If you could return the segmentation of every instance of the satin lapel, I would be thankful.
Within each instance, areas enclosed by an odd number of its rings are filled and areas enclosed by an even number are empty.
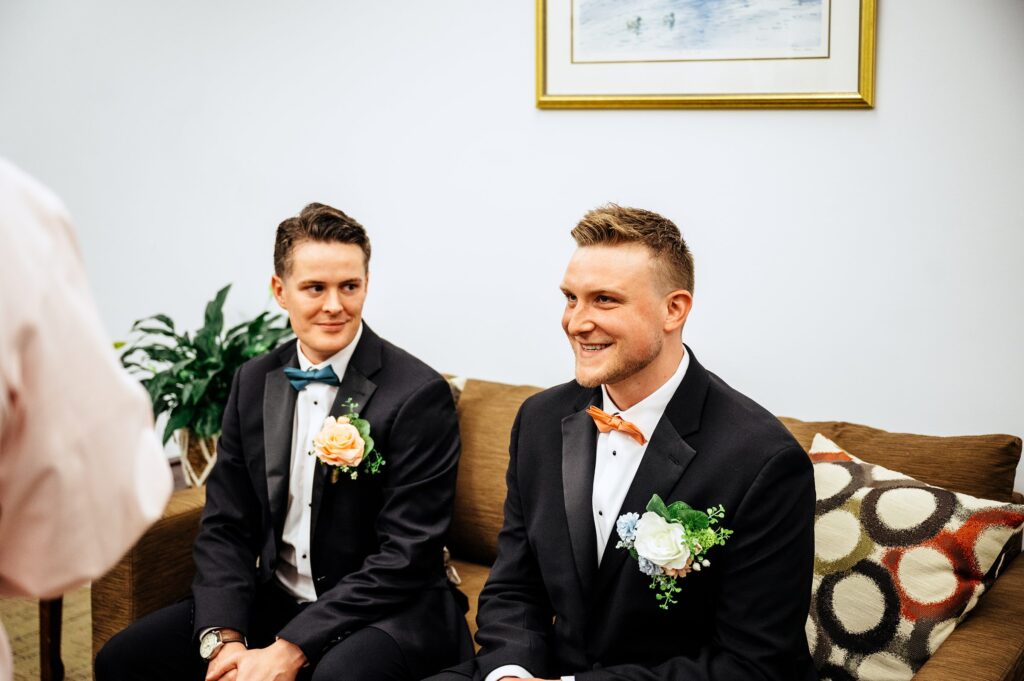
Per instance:
[[[296,392],[283,372],[284,367],[298,367],[298,360],[294,344],[289,344],[292,357],[279,368],[271,371],[266,375],[263,406],[264,448],[270,510],[276,537],[281,537],[287,508],[291,458],[293,424],[296,399]]]
[[[642,515],[653,494],[658,494],[668,503],[675,500],[668,497],[696,453],[682,438],[666,413],[659,422],[644,454],[643,459],[629,488],[619,513],[636,512]],[[618,540],[617,532],[613,532],[603,552],[598,578],[598,592],[603,591],[629,556],[627,550],[614,548]]]
[[[583,591],[584,602],[590,592],[597,567],[597,549],[592,504],[592,494],[596,456],[596,446],[597,430],[591,417],[585,413],[585,404],[584,409],[562,419],[562,475],[564,502],[574,560]],[[597,391],[588,404],[596,404],[601,394]]]
[[[363,417],[365,413],[365,406],[377,388],[376,384],[371,381],[362,374],[353,357],[342,380],[329,414],[335,417],[341,416],[347,413],[346,400],[351,399],[356,406],[356,411]],[[318,462],[314,471],[311,507],[311,538],[316,536],[315,531],[327,476],[324,465]]]

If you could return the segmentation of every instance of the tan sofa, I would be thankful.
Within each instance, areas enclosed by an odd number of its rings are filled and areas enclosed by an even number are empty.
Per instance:
[[[495,555],[497,534],[501,524],[508,436],[518,406],[539,388],[469,380],[461,392],[458,406],[463,448],[453,526],[449,543],[458,573],[471,604],[468,620],[475,631],[476,600]],[[806,449],[817,431],[864,459],[948,489],[990,499],[1024,502],[1012,489],[1015,470],[1021,451],[1021,439],[1002,435],[941,438],[891,433],[843,422],[810,423],[782,417],[785,424]],[[194,569],[190,549],[196,533],[204,497],[202,489],[176,491],[163,517],[109,574],[94,584],[92,592],[93,638],[94,654],[112,634],[136,619],[187,594]],[[915,681],[947,681],[955,678],[976,681],[1024,681],[1024,567],[1024,560],[1014,560],[964,623],[957,628],[915,677]]]

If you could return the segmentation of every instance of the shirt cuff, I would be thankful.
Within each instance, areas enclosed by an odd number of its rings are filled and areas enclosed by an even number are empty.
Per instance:
[[[575,676],[562,676],[560,681],[575,681]]]
[[[484,681],[496,681],[504,677],[525,678],[534,678],[532,673],[518,665],[503,665],[493,670],[486,676]]]

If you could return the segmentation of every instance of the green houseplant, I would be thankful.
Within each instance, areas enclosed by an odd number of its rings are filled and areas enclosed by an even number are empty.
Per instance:
[[[177,431],[182,453],[182,468],[188,485],[197,486],[203,484],[213,464],[223,413],[235,371],[247,360],[267,352],[291,335],[291,328],[281,314],[273,315],[265,311],[254,318],[224,330],[223,306],[231,286],[227,284],[206,306],[203,326],[192,334],[180,332],[168,315],[157,314],[136,321],[130,329],[135,339],[115,345],[121,349],[121,363],[140,379],[150,395],[156,417],[168,411],[168,420],[162,437],[165,444]]]

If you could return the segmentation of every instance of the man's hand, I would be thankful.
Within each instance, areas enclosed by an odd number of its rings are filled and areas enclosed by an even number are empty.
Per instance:
[[[234,668],[237,674],[234,678],[225,677],[223,681],[294,681],[298,672],[306,663],[306,657],[299,647],[283,639],[279,639],[266,648],[243,651]],[[207,681],[214,681],[207,676]],[[220,658],[220,653],[214,661]]]
[[[234,676],[233,672],[237,665],[239,658],[248,651],[242,643],[238,642],[224,644],[209,663],[206,676],[204,681],[234,681]],[[232,672],[229,677],[228,672]]]

